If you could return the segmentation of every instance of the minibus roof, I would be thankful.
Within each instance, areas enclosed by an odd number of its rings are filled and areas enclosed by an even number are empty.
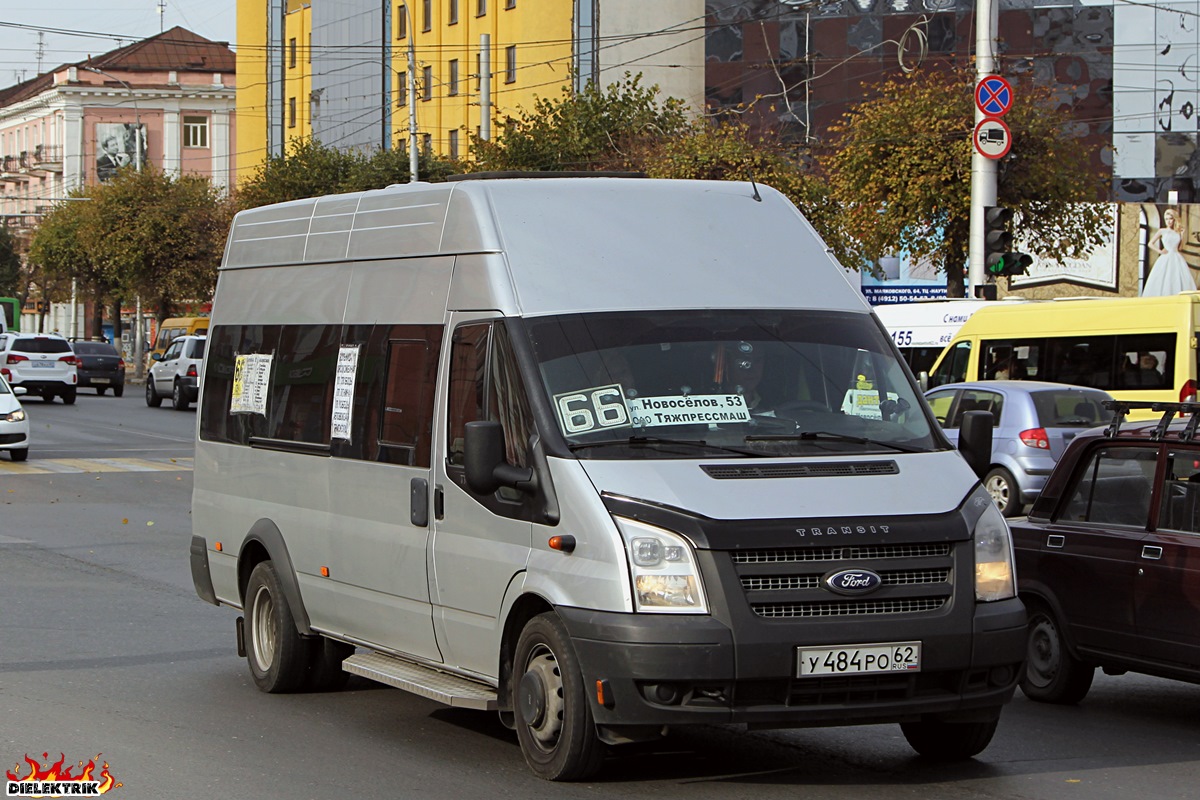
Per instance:
[[[585,310],[721,307],[736,308],[816,308],[866,312],[869,308],[810,224],[783,195],[767,186],[745,182],[588,178],[487,179],[435,184],[405,184],[367,192],[307,199],[239,212],[231,229],[222,270],[270,266],[474,255],[485,257],[488,282],[506,285],[513,304],[505,313],[536,315]]]

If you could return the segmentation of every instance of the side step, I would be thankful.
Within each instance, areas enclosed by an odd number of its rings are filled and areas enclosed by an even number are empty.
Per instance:
[[[401,659],[377,653],[366,652],[354,654],[343,661],[343,670],[386,684],[453,707],[483,710],[496,710],[498,706],[496,690],[489,686]]]

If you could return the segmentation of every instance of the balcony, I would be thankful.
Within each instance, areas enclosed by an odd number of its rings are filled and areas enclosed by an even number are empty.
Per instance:
[[[0,159],[0,180],[12,182],[21,182],[30,180],[30,176],[26,173],[22,171],[21,160],[21,156],[2,156]]]
[[[29,169],[61,174],[63,170],[63,147],[59,145],[38,145],[31,154]]]

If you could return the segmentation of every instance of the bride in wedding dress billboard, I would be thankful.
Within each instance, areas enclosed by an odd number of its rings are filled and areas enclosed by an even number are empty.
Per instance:
[[[1150,240],[1148,244],[1149,248],[1159,254],[1145,282],[1141,296],[1161,296],[1172,295],[1187,291],[1195,291],[1197,287],[1189,266],[1180,250],[1184,235],[1178,211],[1172,207],[1163,211],[1163,224]]]

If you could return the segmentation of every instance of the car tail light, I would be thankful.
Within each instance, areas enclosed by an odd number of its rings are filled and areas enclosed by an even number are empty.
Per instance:
[[[59,358],[58,361],[71,366],[82,367],[82,361],[76,355],[68,355]]]
[[[186,375],[188,377],[198,377],[197,367],[193,364],[194,365],[189,365]]]
[[[28,357],[20,355],[14,354],[9,354],[7,357],[6,363],[11,364],[15,364],[26,361],[29,361]]]
[[[10,370],[4,368],[0,368],[0,374],[7,380],[11,380],[12,376]]]
[[[123,369],[122,370],[126,368],[126,363],[123,359],[119,359],[119,363],[118,365],[119,369]]]
[[[1181,387],[1179,391],[1179,400],[1181,403],[1186,402],[1195,402],[1197,391],[1197,385],[1194,380],[1188,379]],[[1179,414],[1180,417],[1184,417],[1186,413],[1181,411]]]
[[[1044,428],[1027,429],[1019,433],[1019,437],[1022,443],[1028,446],[1040,449],[1049,449],[1050,447],[1047,433]]]

